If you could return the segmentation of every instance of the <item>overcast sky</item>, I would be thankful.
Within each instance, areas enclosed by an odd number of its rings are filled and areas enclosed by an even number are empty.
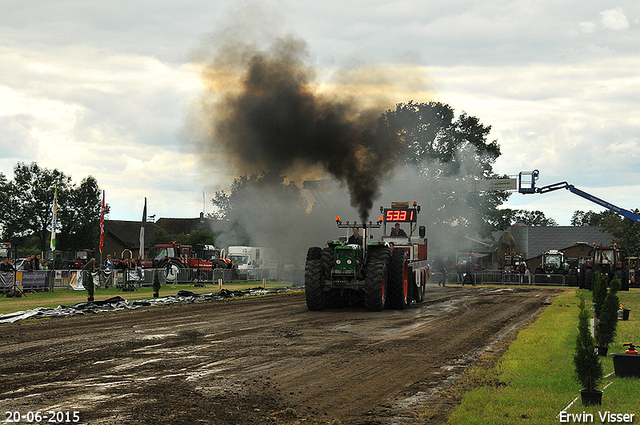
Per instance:
[[[540,170],[540,186],[565,180],[586,191],[626,209],[640,208],[640,3],[636,1],[502,0],[392,1],[271,1],[244,3],[217,0],[151,1],[113,0],[62,0],[58,1],[4,0],[0,22],[0,171],[11,179],[16,162],[32,163],[70,175],[76,184],[89,175],[95,176],[111,207],[110,219],[140,220],[145,196],[150,214],[160,217],[196,217],[201,211],[212,212],[209,200],[216,190],[227,189],[234,175],[225,170],[201,169],[198,149],[189,143],[189,115],[205,89],[196,57],[223,29],[235,26],[239,34],[260,26],[269,35],[293,34],[306,42],[310,58],[320,77],[371,68],[383,71],[387,84],[380,84],[391,109],[396,102],[436,100],[450,105],[457,113],[466,112],[492,128],[489,140],[497,140],[503,153],[493,168],[496,173],[514,175],[523,170]],[[573,210],[603,210],[599,206],[563,190],[543,195],[513,194],[506,207],[540,210],[563,225],[569,225]],[[375,83],[361,85],[362,93],[351,93],[365,97]]]

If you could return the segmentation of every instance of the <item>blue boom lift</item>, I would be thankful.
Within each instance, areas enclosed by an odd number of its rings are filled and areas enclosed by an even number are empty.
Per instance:
[[[593,273],[599,270],[607,280],[616,275],[620,281],[622,290],[629,290],[629,269],[624,260],[625,253],[616,246],[594,246],[590,254],[580,272],[580,287],[590,289],[592,285]],[[640,215],[625,209],[621,208],[581,190],[565,181],[540,187],[536,187],[535,183],[539,176],[539,171],[535,170],[530,172],[520,172],[518,180],[518,193],[527,194],[539,193],[542,194],[564,188],[575,194],[595,203],[611,210],[627,218],[640,223]]]
[[[637,222],[640,222],[640,215],[634,213],[625,209],[616,206],[610,203],[583,191],[565,181],[541,187],[536,187],[535,182],[539,176],[539,170],[533,170],[535,171],[520,172],[518,180],[518,189],[519,193],[526,194],[540,193],[541,194],[564,188],[575,194],[613,211],[625,217]]]

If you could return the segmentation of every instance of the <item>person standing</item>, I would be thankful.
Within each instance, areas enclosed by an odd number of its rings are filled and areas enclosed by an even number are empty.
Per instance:
[[[107,258],[105,262],[105,269],[108,271],[112,271],[114,267],[113,262],[111,256],[111,254],[107,254]]]
[[[23,270],[24,271],[31,271],[33,270],[32,255],[28,255],[22,264]]]
[[[446,287],[448,270],[446,264],[448,259],[449,258],[445,257],[441,260],[440,268],[439,266],[441,273],[441,279],[439,283],[439,286]]]
[[[463,262],[459,262],[456,266],[457,282],[458,284],[462,284],[464,287],[464,284],[465,266]]]
[[[38,254],[32,256],[32,260],[31,261],[33,270],[40,270],[41,258],[42,257]]]
[[[474,266],[470,258],[466,264],[466,266],[465,273],[466,271],[465,280],[466,283],[471,283],[473,287],[474,285],[475,287],[475,275],[474,270],[475,272]]]

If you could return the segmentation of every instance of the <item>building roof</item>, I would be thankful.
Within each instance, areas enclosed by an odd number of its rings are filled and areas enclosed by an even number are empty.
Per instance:
[[[155,224],[170,234],[175,235],[183,234],[188,235],[197,230],[203,230],[212,231],[213,223],[217,221],[205,217],[201,214],[200,218],[161,218],[156,221]]]
[[[590,245],[594,243],[601,245],[607,245],[611,244],[613,237],[608,232],[604,232],[600,226],[528,226],[528,251],[527,258],[532,258],[551,249],[565,249],[579,242],[584,242]]]
[[[133,243],[133,247],[139,248],[140,244],[140,237],[141,221],[110,220],[105,220],[105,232],[107,232],[116,240],[126,246],[129,243]],[[147,222],[145,226],[145,234],[147,238],[155,232],[155,231],[161,229],[155,223]]]

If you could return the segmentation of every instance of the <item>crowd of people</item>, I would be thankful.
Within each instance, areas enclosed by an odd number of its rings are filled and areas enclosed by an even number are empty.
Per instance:
[[[0,271],[11,272],[18,270],[26,271],[41,270],[48,270],[48,265],[46,262],[42,263],[41,256],[40,254],[30,254],[23,260],[18,264],[14,265],[12,258],[5,258],[0,265]]]

